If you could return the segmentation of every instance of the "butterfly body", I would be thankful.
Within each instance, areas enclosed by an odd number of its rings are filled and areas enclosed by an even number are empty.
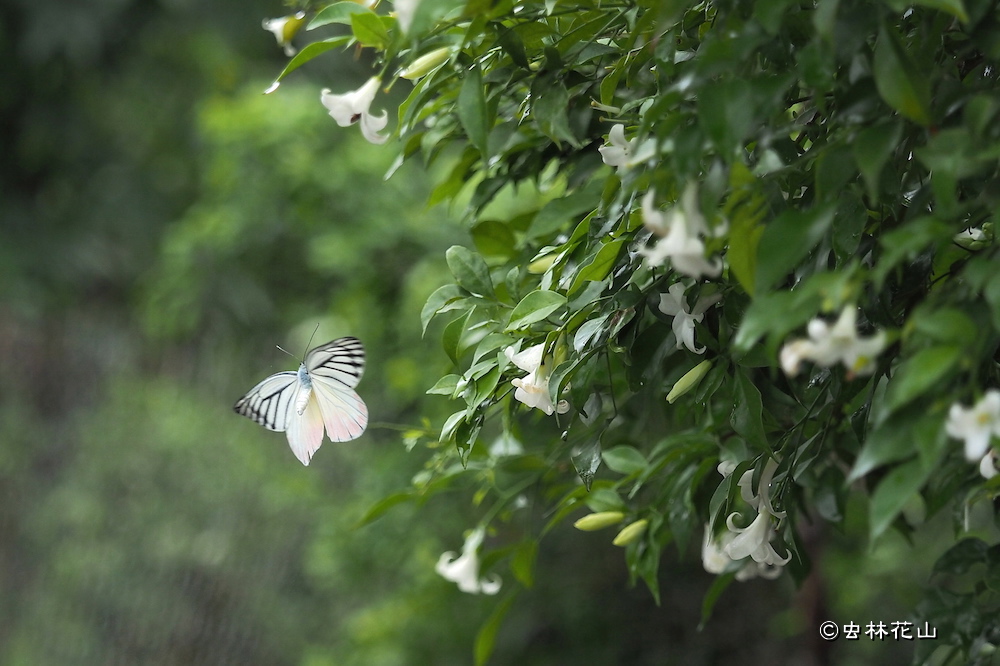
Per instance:
[[[368,420],[367,407],[354,389],[361,377],[364,367],[364,351],[361,342],[355,338],[348,337],[335,340],[310,350],[297,371],[279,372],[264,379],[235,404],[234,410],[270,430],[285,432],[292,451],[303,464],[307,465],[322,442],[324,430],[331,441],[347,441],[359,437],[365,430]]]

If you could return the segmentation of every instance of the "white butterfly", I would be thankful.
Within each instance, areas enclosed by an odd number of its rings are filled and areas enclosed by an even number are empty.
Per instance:
[[[364,367],[364,351],[362,343],[354,337],[343,337],[309,350],[297,372],[280,372],[264,379],[235,404],[234,410],[270,430],[285,432],[292,451],[304,465],[308,465],[313,455],[322,443],[324,427],[330,440],[336,442],[352,440],[360,436],[367,426],[368,414],[366,405],[354,390],[362,375]]]

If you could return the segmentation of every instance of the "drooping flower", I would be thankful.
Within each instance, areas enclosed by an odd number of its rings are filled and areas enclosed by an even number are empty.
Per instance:
[[[771,514],[765,507],[761,506],[758,511],[758,515],[750,525],[744,528],[737,527],[734,522],[734,517],[739,514],[735,512],[727,518],[727,528],[736,534],[724,548],[725,553],[734,560],[740,560],[749,556],[756,562],[772,566],[782,566],[788,563],[792,557],[790,553],[783,559],[776,552],[770,542],[776,533]]]
[[[611,145],[598,147],[598,149],[602,157],[603,162],[608,165],[614,167],[620,171],[629,166],[638,138],[634,138],[626,142],[624,135],[624,125],[620,124],[616,124],[610,131],[608,137]]]
[[[569,410],[569,404],[563,399],[554,405],[549,394],[550,359],[543,359],[544,342],[516,353],[512,347],[504,348],[504,353],[511,362],[520,369],[528,373],[525,377],[512,379],[512,384],[517,388],[514,395],[515,399],[530,407],[540,409],[550,416],[554,412],[562,414]]]
[[[717,540],[712,536],[710,527],[706,524],[702,552],[702,560],[704,569],[709,573],[720,574],[732,570],[735,561],[726,552],[726,548],[736,535],[732,532],[726,532]],[[735,580],[742,582],[758,577],[769,579],[774,579],[781,575],[781,565],[774,565],[749,559],[744,561],[736,571]]]
[[[435,571],[447,580],[456,583],[461,591],[472,594],[479,594],[494,595],[499,591],[502,582],[499,576],[494,574],[488,578],[480,578],[479,563],[477,552],[485,535],[485,529],[481,526],[473,530],[467,537],[463,545],[461,554],[457,555],[452,551],[443,553],[435,566]]]
[[[675,271],[699,280],[703,276],[716,277],[721,273],[722,261],[716,256],[711,262],[705,259],[705,246],[699,235],[709,232],[705,220],[697,204],[697,189],[689,184],[682,196],[681,203],[664,212],[654,208],[655,193],[651,190],[645,195],[641,204],[644,225],[660,238],[651,246],[640,249],[639,253],[646,257],[647,263],[651,267],[663,265],[668,259]]]
[[[393,6],[395,15],[404,33],[408,34],[420,0],[394,0]]]
[[[952,437],[965,440],[965,457],[971,462],[980,461],[989,451],[990,438],[994,435],[1000,436],[1000,391],[991,388],[973,407],[966,409],[956,402],[951,406],[945,426],[948,434]]]
[[[995,463],[994,455],[992,451],[988,451],[983,457],[980,462],[979,471],[982,476],[987,479],[991,479],[998,474]]]
[[[843,363],[851,375],[866,375],[874,372],[876,356],[886,348],[886,334],[881,330],[871,336],[863,337],[858,335],[856,324],[857,308],[849,305],[844,308],[833,326],[818,318],[811,320],[806,328],[810,339],[798,339],[785,344],[780,353],[780,362],[785,373],[789,376],[796,375],[803,360],[811,360],[824,367],[829,367],[839,362]]]
[[[718,294],[710,296],[704,296],[698,300],[693,309],[689,310],[684,296],[686,288],[683,284],[678,282],[670,286],[666,294],[661,294],[658,309],[666,315],[673,317],[672,328],[675,335],[677,350],[684,346],[691,351],[698,354],[703,354],[706,349],[703,345],[700,349],[695,346],[695,323],[699,323],[703,320],[705,311],[721,298]]]
[[[296,54],[296,50],[291,41],[305,22],[305,12],[298,12],[297,14],[273,19],[265,19],[262,23],[262,28],[273,33],[279,46],[283,47],[284,52],[286,56],[291,57]]]
[[[321,101],[339,126],[344,127],[349,126],[360,121],[361,130],[364,137],[370,142],[376,144],[383,144],[389,136],[377,134],[388,124],[388,115],[385,111],[379,116],[371,115],[370,108],[381,82],[378,77],[372,77],[359,89],[341,95],[334,94],[328,89],[323,89],[321,93]]]

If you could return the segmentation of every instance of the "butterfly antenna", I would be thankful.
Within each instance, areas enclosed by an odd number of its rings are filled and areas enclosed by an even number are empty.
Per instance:
[[[304,359],[306,352],[311,348],[311,344],[314,337],[318,331],[320,325],[318,322],[312,333],[306,346],[305,350],[303,354],[303,359]]]
[[[276,348],[283,352],[284,353],[292,357],[292,358],[296,358],[295,356],[286,350],[281,347],[280,345],[276,345]]]

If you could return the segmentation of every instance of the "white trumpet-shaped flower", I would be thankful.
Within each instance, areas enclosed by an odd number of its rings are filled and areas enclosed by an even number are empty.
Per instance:
[[[616,169],[620,173],[655,156],[656,152],[656,142],[649,138],[640,145],[638,137],[629,140],[625,140],[625,125],[617,124],[608,133],[608,145],[597,149],[604,163]]]
[[[672,328],[675,335],[677,348],[684,346],[694,353],[701,354],[705,353],[705,347],[697,348],[694,341],[695,329],[695,323],[699,323],[703,320],[705,311],[720,299],[721,295],[704,296],[698,300],[693,309],[689,310],[685,297],[686,287],[679,282],[669,286],[667,294],[661,294],[658,307],[661,312],[668,316],[673,317]]]
[[[702,551],[702,560],[704,569],[709,573],[721,574],[731,570],[735,561],[726,552],[726,548],[736,535],[732,532],[725,532],[718,541],[712,537],[710,527],[706,525]],[[741,582],[758,577],[769,579],[774,579],[780,576],[782,570],[780,565],[772,565],[750,559],[742,563],[735,575],[736,580]]]
[[[1000,436],[1000,391],[991,388],[973,407],[966,409],[956,402],[951,406],[945,426],[947,432],[951,437],[964,440],[966,457],[970,462],[981,461],[989,452],[990,438],[995,435]]]
[[[300,12],[294,15],[271,19],[265,19],[262,23],[262,28],[270,32],[274,35],[278,45],[282,47],[286,56],[291,57],[296,54],[296,50],[291,41],[305,22],[305,12]]]
[[[758,511],[758,515],[750,525],[744,528],[737,527],[734,522],[735,512],[727,518],[727,526],[735,535],[724,548],[725,553],[734,560],[740,560],[749,556],[756,562],[772,566],[783,566],[789,562],[791,558],[790,553],[783,559],[777,554],[770,542],[775,534],[775,529],[772,519],[772,515],[765,507],[761,506]]]
[[[986,479],[990,479],[997,475],[998,471],[996,468],[995,460],[992,451],[988,451],[983,457],[980,462],[979,469],[981,475]]]
[[[790,376],[797,374],[803,360],[811,360],[824,367],[829,367],[839,362],[843,363],[851,375],[870,375],[875,369],[875,359],[885,348],[887,343],[884,331],[879,331],[871,336],[863,337],[858,335],[856,324],[857,307],[848,306],[843,309],[838,319],[832,326],[822,319],[817,318],[810,321],[807,327],[809,339],[798,339],[785,344],[780,353],[780,362],[785,373]]]
[[[698,234],[708,234],[707,225],[697,203],[697,189],[690,184],[685,190],[680,203],[665,211],[657,210],[654,205],[655,195],[652,190],[645,195],[641,204],[644,225],[659,237],[653,245],[639,250],[651,267],[663,265],[668,259],[676,272],[698,279],[703,276],[716,277],[721,273],[722,261],[717,257],[710,261],[705,258],[705,246]]]
[[[529,374],[524,377],[512,379],[512,384],[517,388],[514,395],[515,399],[530,407],[540,409],[550,416],[554,412],[562,414],[569,410],[569,403],[561,399],[557,404],[553,404],[549,392],[549,379],[551,359],[543,359],[544,342],[516,353],[512,347],[504,348],[504,353],[509,360],[520,369]]]
[[[409,32],[420,0],[394,0],[393,6],[395,15],[400,26],[405,34]]]
[[[436,572],[447,580],[456,583],[460,591],[472,594],[480,594],[493,595],[499,591],[502,581],[495,573],[488,578],[480,578],[480,566],[477,552],[485,535],[485,529],[481,526],[474,529],[469,535],[464,542],[460,556],[452,551],[443,553],[439,559],[435,567]]]
[[[344,127],[360,122],[362,134],[370,142],[376,144],[382,144],[388,139],[387,135],[378,134],[388,124],[388,114],[384,110],[380,116],[371,115],[370,108],[381,83],[379,77],[372,77],[359,89],[343,94],[334,94],[328,89],[323,89],[321,93],[321,101],[338,125]]]

